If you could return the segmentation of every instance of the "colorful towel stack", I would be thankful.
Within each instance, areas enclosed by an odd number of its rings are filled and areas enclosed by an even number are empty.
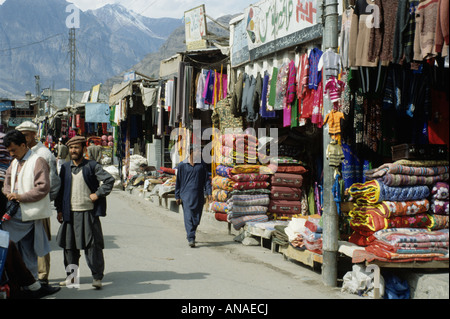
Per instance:
[[[3,143],[3,138],[5,134],[0,132],[0,182],[3,182],[5,178],[6,172],[10,164],[11,160],[10,154],[4,146]]]

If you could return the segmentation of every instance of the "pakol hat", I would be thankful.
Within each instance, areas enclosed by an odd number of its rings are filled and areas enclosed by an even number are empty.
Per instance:
[[[37,132],[38,130],[38,126],[32,122],[30,121],[26,121],[20,124],[20,125],[16,127],[16,130],[23,132],[24,131],[28,131]]]
[[[86,146],[86,138],[83,136],[73,136],[66,144],[67,147],[71,146],[71,145],[80,143],[84,146]]]

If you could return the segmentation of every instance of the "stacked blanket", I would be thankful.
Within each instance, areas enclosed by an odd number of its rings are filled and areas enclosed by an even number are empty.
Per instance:
[[[441,181],[448,181],[449,177],[449,166],[417,167],[404,165],[393,163],[385,164],[373,170],[366,171],[366,180],[375,179],[381,180],[386,186],[401,186],[431,185]]]
[[[418,261],[441,260],[448,260],[449,238],[449,230],[445,229],[434,231],[430,231],[426,229],[408,228],[393,228],[377,231],[374,235],[375,239],[365,250],[379,257],[395,261]]]
[[[212,180],[212,195],[213,201],[211,204],[210,209],[214,212],[216,220],[221,221],[227,221],[227,217],[229,210],[227,202],[230,196],[230,193],[233,189],[234,182],[231,180],[230,176],[231,168],[223,165],[218,165],[216,168],[216,176]]]
[[[233,226],[237,231],[244,226],[248,222],[261,222],[268,221],[267,213],[269,201],[269,194],[250,194],[248,195],[232,195],[230,199],[227,202],[229,209],[228,220]]]
[[[220,144],[218,151],[220,156],[220,163],[230,166],[237,164],[247,164],[249,163],[254,164],[258,164],[258,140],[255,136],[248,134],[222,134],[219,140]]]
[[[430,207],[430,190],[429,186],[423,185],[413,186],[409,185],[391,186],[386,186],[382,180],[372,180],[365,183],[355,183],[349,189],[349,193],[356,204],[349,213],[350,221],[350,226],[353,232],[348,241],[361,246],[368,246],[376,240],[374,236],[375,232],[386,229],[413,228],[421,229],[436,230],[448,228],[448,216],[436,215],[431,212]],[[404,173],[405,169],[403,166],[402,170]],[[394,166],[399,170],[398,166]]]

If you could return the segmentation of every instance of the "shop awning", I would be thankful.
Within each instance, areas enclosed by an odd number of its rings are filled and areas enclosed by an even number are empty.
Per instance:
[[[120,84],[115,84],[112,89],[110,94],[109,101],[109,105],[113,105],[117,104],[120,100],[127,96],[133,95],[132,94],[133,90],[132,86],[134,82],[130,81],[128,82],[123,82]]]

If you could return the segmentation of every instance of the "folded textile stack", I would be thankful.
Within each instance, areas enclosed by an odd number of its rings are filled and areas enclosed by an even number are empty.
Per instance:
[[[365,183],[355,183],[349,188],[349,192],[356,204],[353,209],[349,212],[350,221],[350,226],[353,232],[348,241],[361,246],[367,246],[375,240],[374,233],[382,229],[399,228],[426,228],[432,230],[440,229],[444,228],[439,220],[429,213],[430,205],[428,198],[430,194],[429,186],[403,186],[391,187],[378,180],[372,180]]]
[[[216,220],[221,221],[227,222],[227,218],[229,210],[227,202],[230,196],[230,193],[233,189],[234,182],[230,178],[231,168],[223,165],[218,165],[216,168],[216,176],[212,180],[212,201],[210,209],[214,212]]]
[[[248,222],[264,222],[268,221],[267,213],[269,201],[269,194],[250,194],[248,195],[232,195],[230,199],[226,202],[229,208],[228,220],[233,226],[237,231],[241,228]]]
[[[449,242],[449,230],[445,229],[430,231],[426,229],[408,228],[392,228],[377,231],[374,235],[375,239],[369,246],[365,247],[366,251],[379,257],[399,262],[421,261],[440,260],[448,260]]]
[[[306,221],[301,235],[303,239],[303,243],[306,249],[310,251],[315,253],[322,254],[322,234],[323,230],[320,224],[322,218],[314,216],[309,216],[307,221]]]
[[[307,171],[302,165],[279,165],[275,174],[271,178],[271,196],[270,194],[271,201],[269,207],[269,211],[273,219],[278,220],[282,219],[287,220],[292,219],[293,215],[302,215],[302,192],[303,176]]]
[[[219,154],[219,162],[224,165],[231,166],[238,164],[258,164],[258,140],[255,136],[248,134],[223,134],[219,139],[220,147],[216,148]]]
[[[433,166],[409,166],[396,163],[387,163],[375,169],[366,171],[365,175],[367,180],[378,179],[388,186],[409,186],[426,185],[430,186],[438,182],[449,180],[449,165]]]
[[[0,132],[0,182],[3,182],[5,178],[6,171],[10,165],[11,159],[10,155],[6,148],[4,147],[3,142],[3,138],[5,134]]]
[[[268,221],[267,213],[269,201],[269,181],[272,171],[265,166],[261,165],[243,164],[234,166],[228,173],[230,182],[229,186],[229,197],[227,201],[229,212],[227,218],[228,222],[232,223],[234,228],[238,230],[244,226],[247,222],[264,222]]]

